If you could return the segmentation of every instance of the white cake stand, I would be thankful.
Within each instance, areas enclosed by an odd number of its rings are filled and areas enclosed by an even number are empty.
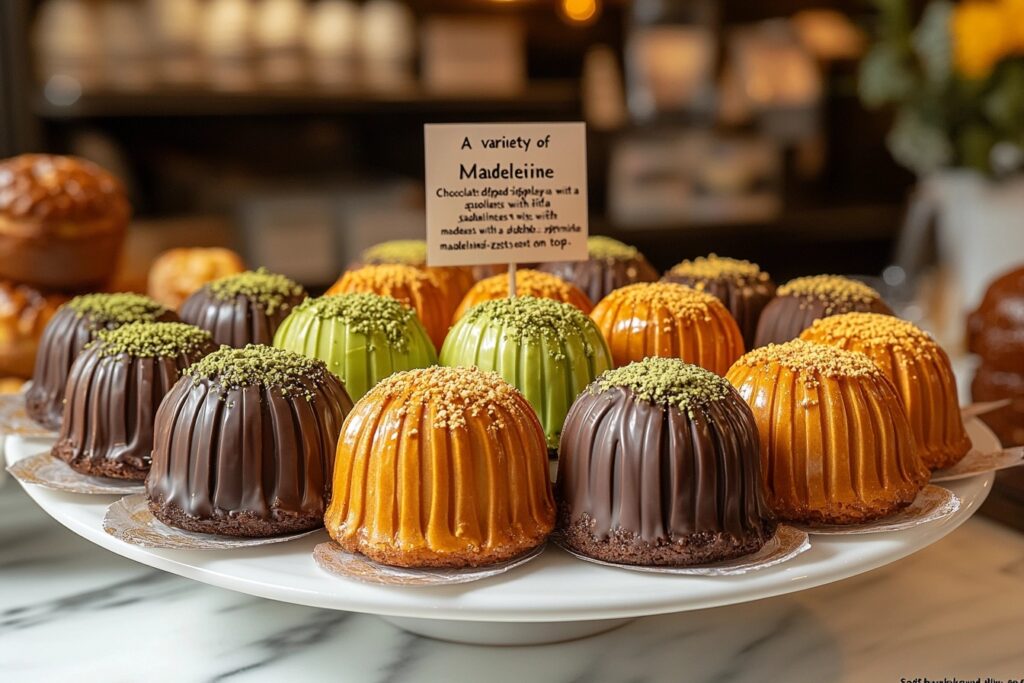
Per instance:
[[[531,563],[500,576],[470,584],[425,588],[374,586],[337,578],[317,568],[311,555],[314,545],[327,539],[325,531],[286,543],[226,551],[151,550],[124,543],[105,533],[101,524],[106,508],[116,497],[62,493],[29,484],[27,493],[52,517],[75,533],[115,553],[150,566],[219,587],[269,599],[315,607],[375,614],[403,629],[425,636],[468,643],[517,645],[556,642],[604,632],[638,617],[735,604],[800,591],[847,578],[896,561],[939,540],[965,522],[979,507],[990,491],[993,473],[946,484],[962,499],[961,509],[949,517],[899,532],[840,536],[812,536],[812,548],[790,562],[737,577],[696,577],[633,572],[582,562],[553,546]],[[8,463],[49,448],[47,441],[7,438],[6,452]],[[997,438],[976,418],[966,425],[975,447],[986,452],[1000,448]]]

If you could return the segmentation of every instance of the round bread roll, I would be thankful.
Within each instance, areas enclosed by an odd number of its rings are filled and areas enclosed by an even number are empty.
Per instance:
[[[28,154],[0,161],[0,277],[38,286],[61,289],[82,289],[101,285],[110,279],[114,271],[132,211],[122,185],[114,176],[92,163],[78,158],[37,154]]]
[[[7,281],[0,281],[0,376],[28,379],[32,376],[39,340],[46,325],[54,313],[67,298],[56,294],[45,294],[32,287]]]
[[[147,288],[149,296],[160,303],[175,310],[192,294],[208,283],[221,278],[243,272],[245,267],[241,257],[235,252],[227,248],[211,247],[209,248],[176,248],[165,251],[154,261],[149,271]]]

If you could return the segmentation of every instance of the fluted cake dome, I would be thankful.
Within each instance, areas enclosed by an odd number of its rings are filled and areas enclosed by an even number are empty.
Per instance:
[[[574,402],[566,421],[560,445],[557,497],[559,508],[558,527],[565,543],[581,554],[620,564],[682,566],[719,561],[755,552],[774,534],[777,525],[766,499],[761,470],[757,427],[750,409],[725,379],[699,367],[671,358],[649,358],[603,374]]]
[[[454,311],[459,303],[475,282],[472,266],[427,266],[427,246],[425,240],[405,239],[386,241],[372,246],[363,251],[360,259],[362,264],[367,265],[399,264],[415,267],[431,275],[443,291],[448,309]]]
[[[129,323],[113,330],[99,331],[96,339],[77,357],[69,373],[61,432],[52,454],[83,474],[123,479],[144,480],[149,470],[153,448],[155,415],[163,398],[180,377],[182,370],[216,349],[208,332],[180,322]]]
[[[887,515],[911,503],[929,479],[929,471],[921,459],[909,424],[893,384],[867,355],[797,339],[781,345],[771,345],[754,350],[737,361],[726,376],[753,411],[760,433],[762,462],[770,504],[781,519],[800,522],[838,524],[858,523]]]
[[[148,297],[130,293],[98,293],[78,296],[61,306],[46,325],[39,344],[31,386],[26,395],[26,411],[30,418],[49,429],[56,429],[60,427],[64,404],[64,393],[70,368],[78,355],[100,330],[113,329],[129,322],[177,321],[176,314]]]
[[[358,400],[379,381],[395,372],[426,367],[437,363],[437,353],[423,326],[412,309],[390,297],[371,293],[349,293],[308,299],[294,309],[279,327],[274,340],[274,346],[322,360],[342,382],[352,400]]]
[[[637,248],[614,239],[603,236],[592,236],[587,239],[588,259],[584,261],[555,262],[542,264],[537,268],[541,271],[551,273],[574,285],[584,292],[592,302],[598,301],[615,289],[638,282],[652,282],[658,280],[658,273]]]
[[[240,348],[248,344],[271,344],[278,326],[294,307],[306,299],[306,292],[300,285],[286,277],[261,268],[255,271],[247,271],[215,280],[202,287],[186,299],[179,310],[182,320],[209,331],[217,344]]]
[[[325,520],[328,533],[344,550],[361,553],[383,564],[411,567],[460,567],[488,565],[514,558],[542,544],[554,526],[555,513],[544,434],[535,412],[523,395],[496,374],[473,368],[435,367],[395,374],[380,383],[360,400],[345,423],[338,446],[333,495]]]
[[[741,333],[736,323],[719,299],[709,294],[675,283],[638,283],[614,291],[599,303],[591,314],[608,343],[616,367],[654,356],[679,358],[722,375],[744,351]]]
[[[182,378],[172,387],[157,411],[152,466],[145,483],[151,512],[164,523],[190,531],[252,537],[264,537],[320,527],[331,489],[333,454],[344,419],[353,405],[341,384],[323,362],[280,349],[252,344],[241,349],[223,347],[186,369]]]
[[[863,353],[870,357],[894,385],[902,401],[924,464],[934,470],[954,465],[970,450],[971,444],[962,422],[955,379],[948,356],[927,333],[910,323],[891,316],[871,313],[848,313],[819,320],[801,334],[801,339]]]
[[[450,326],[455,303],[453,299],[449,299],[436,279],[422,270],[408,265],[372,265],[348,271],[327,291],[328,295],[356,292],[368,292],[392,297],[415,310],[436,349],[440,347]]]
[[[764,308],[775,294],[776,286],[768,274],[762,271],[758,265],[745,260],[721,257],[713,253],[707,256],[682,261],[665,273],[663,281],[682,284],[713,295],[723,302],[737,323],[743,335],[745,348],[753,348],[758,321]]]
[[[982,420],[997,433],[1004,446],[1024,445],[1024,266],[1000,275],[989,285],[979,306],[968,318],[968,350],[981,357],[971,385],[972,398],[976,401],[997,401],[1010,399],[1009,405],[981,416]]]
[[[755,337],[754,348],[772,343],[783,343],[796,338],[817,319],[852,312],[868,312],[892,315],[892,311],[885,303],[878,292],[869,286],[859,281],[835,275],[818,275],[793,279],[779,287],[775,296],[764,309],[759,320]]]
[[[531,269],[519,269],[516,274],[516,296],[530,296],[554,300],[573,305],[585,313],[589,313],[593,306],[587,296],[575,286],[554,275]],[[460,319],[468,310],[485,301],[509,297],[509,278],[507,274],[501,274],[483,279],[476,283],[463,299],[454,315],[454,321]]]
[[[485,302],[469,310],[452,328],[441,350],[440,363],[447,366],[474,366],[497,373],[521,391],[536,411],[543,425],[549,448],[556,449],[566,413],[578,394],[600,373],[611,368],[611,355],[601,334],[594,322],[574,306],[547,299],[524,296],[513,299],[498,299]]]

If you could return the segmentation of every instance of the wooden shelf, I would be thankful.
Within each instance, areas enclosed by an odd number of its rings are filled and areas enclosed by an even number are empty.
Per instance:
[[[416,86],[397,91],[335,90],[308,87],[283,89],[267,88],[253,91],[237,92],[202,89],[157,89],[135,92],[101,91],[86,93],[69,105],[56,104],[48,100],[39,91],[35,96],[32,109],[36,115],[47,120],[66,120],[92,118],[221,116],[270,116],[284,114],[368,114],[409,112],[422,115],[455,111],[473,114],[535,112],[574,114],[580,107],[579,83],[569,80],[532,82],[524,92],[507,95],[483,93],[449,94],[430,93]]]

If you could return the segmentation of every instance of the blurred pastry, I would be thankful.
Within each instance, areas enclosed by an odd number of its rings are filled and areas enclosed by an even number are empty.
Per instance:
[[[16,284],[9,281],[0,281],[0,375],[27,378],[32,376],[39,340],[47,324],[60,305],[68,298],[57,294],[44,294],[31,286]]]
[[[551,273],[576,286],[584,292],[592,302],[598,301],[615,289],[638,282],[652,282],[658,280],[658,273],[636,248],[611,238],[602,236],[592,236],[587,239],[588,259],[584,261],[556,262],[540,264],[538,270]]]
[[[168,250],[159,255],[150,268],[148,276],[148,294],[155,300],[172,309],[178,309],[185,300],[205,284],[218,279],[243,272],[245,267],[241,257],[235,252],[227,248],[213,247],[209,248],[176,248]]]
[[[78,158],[37,154],[27,154],[0,161],[0,277],[42,287],[71,290],[100,286],[111,278],[118,259],[131,213],[122,185],[115,177],[90,162]]]

